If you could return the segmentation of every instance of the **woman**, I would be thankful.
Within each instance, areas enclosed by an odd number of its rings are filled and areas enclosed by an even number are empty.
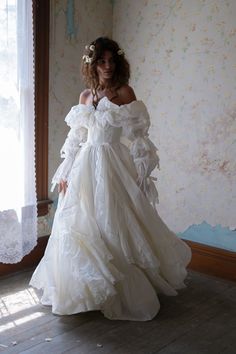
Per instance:
[[[41,303],[52,306],[52,313],[63,315],[93,310],[101,310],[106,318],[112,319],[145,321],[151,319],[158,313],[160,306],[157,294],[176,295],[176,290],[183,288],[186,275],[186,265],[190,262],[191,254],[190,248],[172,232],[159,217],[156,208],[158,194],[150,174],[159,162],[156,148],[148,137],[150,119],[144,103],[136,99],[133,89],[128,85],[129,75],[129,66],[123,52],[115,41],[102,37],[94,41],[86,48],[82,64],[82,73],[88,88],[81,93],[79,104],[71,109],[65,120],[71,129],[61,151],[64,160],[53,177],[53,185],[58,184],[60,193],[51,236],[44,256],[34,273],[30,285],[44,290]],[[129,149],[121,140],[122,136],[126,138]]]

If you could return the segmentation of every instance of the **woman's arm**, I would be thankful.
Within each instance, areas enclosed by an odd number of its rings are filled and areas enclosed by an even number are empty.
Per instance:
[[[58,184],[58,192],[64,191],[65,193],[67,188],[67,183],[75,157],[82,145],[87,139],[87,126],[90,116],[90,112],[87,106],[82,105],[79,104],[71,108],[70,112],[66,116],[65,120],[70,129],[64,144],[61,149],[61,156],[64,160],[59,166],[54,175],[52,179],[52,183],[53,185],[51,190],[52,192],[56,184]],[[80,101],[83,102],[84,95],[82,92],[81,96]]]
[[[156,147],[149,137],[150,117],[146,107],[142,101],[131,102],[133,103],[127,105],[122,108],[122,113],[124,114],[123,127],[123,135],[130,140],[130,153],[133,159],[137,173],[137,182],[140,188],[144,193],[154,208],[158,201],[158,193],[153,182],[154,177],[150,176],[152,172],[156,167],[160,168],[159,163],[159,159]]]

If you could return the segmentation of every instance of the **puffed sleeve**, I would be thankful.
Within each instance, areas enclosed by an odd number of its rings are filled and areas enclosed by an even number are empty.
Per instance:
[[[145,104],[141,101],[133,101],[131,104],[122,106],[122,113],[124,117],[123,128],[123,135],[131,141],[130,148],[130,152],[136,167],[138,177],[137,181],[139,186],[142,190],[154,208],[158,201],[158,193],[154,183],[155,178],[150,175],[155,168],[160,168],[159,163],[159,157],[157,153],[157,148],[151,140],[150,140],[148,131],[150,126],[150,117]]]
[[[64,159],[56,171],[52,179],[52,186],[51,191],[53,191],[55,187],[61,180],[68,181],[70,172],[76,155],[82,145],[86,142],[87,138],[87,130],[91,116],[92,111],[92,107],[79,104],[72,107],[70,111],[66,116],[65,121],[70,128],[70,130],[65,141],[65,142],[60,151],[61,158]]]

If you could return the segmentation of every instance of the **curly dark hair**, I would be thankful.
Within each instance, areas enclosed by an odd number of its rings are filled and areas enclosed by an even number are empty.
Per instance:
[[[130,76],[130,66],[123,53],[119,52],[121,50],[117,42],[107,37],[100,37],[95,40],[91,42],[87,47],[86,45],[81,65],[81,71],[83,79],[87,87],[90,88],[93,96],[93,103],[95,106],[95,97],[97,102],[98,100],[97,90],[101,89],[98,74],[96,68],[98,59],[101,59],[105,51],[111,51],[115,65],[115,71],[112,80],[112,86],[116,89],[126,84],[128,84]],[[92,45],[92,50],[90,49]]]

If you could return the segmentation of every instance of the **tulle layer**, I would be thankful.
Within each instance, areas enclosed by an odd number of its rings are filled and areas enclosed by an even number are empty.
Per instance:
[[[136,183],[137,173],[134,163],[125,146],[119,143],[111,145],[106,143],[99,146],[85,144],[76,158],[71,171],[69,185],[65,195],[60,195],[52,232],[44,257],[37,268],[31,280],[31,285],[43,289],[42,303],[52,306],[52,312],[59,314],[69,314],[92,310],[101,310],[107,318],[114,319],[143,320],[149,320],[156,315],[160,307],[157,294],[176,295],[176,290],[184,287],[184,280],[186,276],[186,266],[190,260],[191,254],[189,247],[174,234],[163,222]]]

